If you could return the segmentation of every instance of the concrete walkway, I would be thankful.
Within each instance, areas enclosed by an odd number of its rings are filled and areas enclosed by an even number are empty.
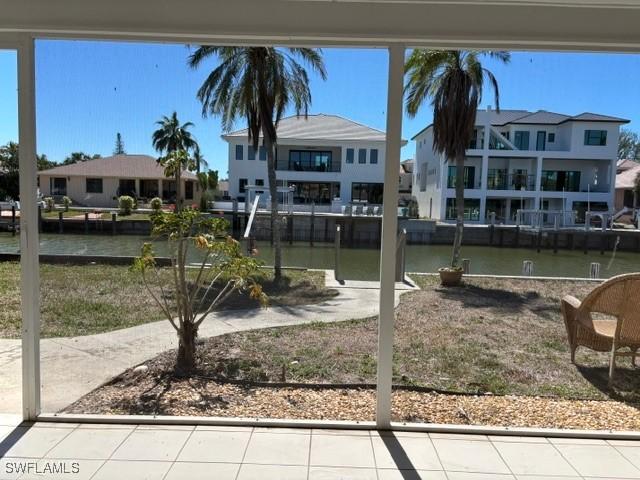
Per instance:
[[[169,349],[177,348],[177,336],[168,321],[159,321],[101,334],[76,337],[65,337],[42,339],[40,343],[41,356],[42,412],[56,412],[128,368],[139,364]],[[351,282],[337,283],[327,271],[326,287],[338,289],[339,295],[319,304],[290,307],[276,307],[265,309],[233,310],[211,314],[201,326],[198,338],[205,338],[234,332],[315,322],[336,322],[378,315],[379,290],[377,282]],[[11,413],[21,411],[21,341],[16,339],[0,339],[0,412]],[[398,284],[395,301],[397,306],[401,292],[414,288],[406,284]]]

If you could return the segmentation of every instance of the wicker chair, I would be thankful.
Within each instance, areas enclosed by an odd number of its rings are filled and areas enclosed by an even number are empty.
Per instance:
[[[562,299],[561,306],[571,351],[571,362],[575,364],[575,352],[578,346],[583,346],[596,351],[604,352],[611,351],[609,370],[609,387],[612,384],[616,357],[631,356],[634,367],[638,349],[640,349],[640,273],[618,275],[608,280],[597,287],[581,302],[573,296],[567,296]],[[603,314],[614,318],[603,318],[593,314]],[[628,347],[629,351],[619,351]]]

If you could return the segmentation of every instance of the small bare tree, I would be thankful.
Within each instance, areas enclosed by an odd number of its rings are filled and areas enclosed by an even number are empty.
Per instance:
[[[245,292],[265,306],[267,297],[253,278],[259,267],[257,260],[243,255],[239,243],[227,234],[229,225],[226,220],[218,218],[206,218],[197,210],[185,209],[176,213],[160,212],[152,214],[153,235],[167,237],[171,254],[171,280],[167,282],[166,273],[157,264],[151,243],[145,243],[140,257],[136,259],[133,268],[140,272],[146,289],[162,311],[177,333],[179,341],[176,370],[187,374],[196,368],[196,341],[199,327],[209,314],[217,309],[234,292]],[[188,262],[190,247],[195,247],[201,256],[194,268],[188,268]]]

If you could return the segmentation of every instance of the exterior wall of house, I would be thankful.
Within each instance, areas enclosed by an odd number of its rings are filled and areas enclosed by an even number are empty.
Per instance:
[[[478,138],[476,148],[467,150],[465,165],[473,165],[475,169],[475,187],[465,189],[465,199],[476,199],[479,210],[479,218],[473,221],[484,223],[488,221],[487,198],[492,199],[491,204],[504,200],[507,223],[514,218],[511,209],[512,205],[523,205],[527,208],[538,208],[543,204],[549,209],[572,209],[587,202],[596,202],[607,205],[611,211],[615,208],[614,191],[619,123],[572,121],[557,125],[521,125],[491,126],[480,123],[488,117],[479,113],[477,126]],[[447,188],[448,164],[447,159],[437,158],[432,149],[433,137],[432,126],[414,137],[416,144],[416,161],[414,177],[413,194],[418,201],[420,216],[446,220],[447,199],[455,198],[455,189]],[[541,173],[548,170],[569,172],[580,171],[580,184],[577,192],[545,191]],[[480,140],[489,137],[489,129],[504,135],[513,143],[516,131],[529,131],[529,147],[525,150],[506,150],[491,149],[489,143]],[[606,145],[585,145],[585,130],[606,130]],[[540,131],[545,131],[545,149],[537,149],[537,136]],[[495,182],[497,171],[506,172],[507,178],[499,182]],[[494,181],[490,183],[489,170],[493,170]],[[549,133],[554,133],[554,142],[549,142]]]
[[[282,141],[277,150],[277,164],[279,168],[276,172],[276,179],[293,184],[297,182],[340,183],[340,204],[345,205],[352,201],[351,195],[353,183],[384,183],[385,142],[346,141],[342,142],[310,141]],[[255,160],[248,160],[249,145],[246,138],[233,137],[228,140],[229,188],[229,193],[232,198],[244,197],[244,193],[240,191],[240,179],[246,179],[246,185],[255,185],[256,180],[262,180],[266,189],[268,185],[267,162],[260,159],[259,151],[255,153]],[[330,151],[332,155],[333,170],[338,170],[337,166],[339,161],[339,171],[328,171],[324,172],[310,171],[298,171],[286,170],[288,167],[289,153],[292,150]],[[350,148],[354,149],[354,158],[353,163],[347,163],[347,152]],[[359,163],[359,149],[366,150],[365,163]],[[377,149],[377,163],[371,164],[371,153],[372,149]],[[241,160],[236,159],[236,146],[241,146],[243,154]]]
[[[66,195],[73,201],[74,205],[82,206],[106,208],[113,207],[117,207],[118,203],[119,178],[102,178],[102,193],[92,193],[86,191],[86,181],[87,177],[81,176],[77,176],[59,177],[47,175],[40,175],[39,178],[41,195],[42,193],[43,197],[52,196],[51,183],[52,178],[66,178]],[[198,182],[194,182],[193,199],[185,200],[186,204],[194,203],[198,205],[200,198],[200,192]],[[132,179],[136,181],[136,191],[140,192],[140,179]],[[183,195],[184,195],[186,182],[191,180],[182,180]],[[163,179],[165,181],[170,181],[170,179]],[[163,189],[159,189],[160,195]],[[157,179],[158,183],[161,179]]]

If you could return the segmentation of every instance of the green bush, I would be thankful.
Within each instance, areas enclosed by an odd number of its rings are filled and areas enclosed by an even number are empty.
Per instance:
[[[129,215],[131,214],[135,204],[135,199],[130,196],[123,195],[125,196],[120,196],[118,200],[121,215]]]
[[[151,199],[150,204],[151,209],[152,209],[157,212],[161,210],[162,206],[162,200],[158,197],[154,197],[156,198]]]
[[[62,202],[65,208],[65,211],[68,211],[73,202],[72,201],[68,196],[64,196],[62,200]]]
[[[44,200],[46,206],[46,210],[49,212],[53,211],[53,210],[55,207],[55,203],[53,197],[46,197],[42,200]]]

